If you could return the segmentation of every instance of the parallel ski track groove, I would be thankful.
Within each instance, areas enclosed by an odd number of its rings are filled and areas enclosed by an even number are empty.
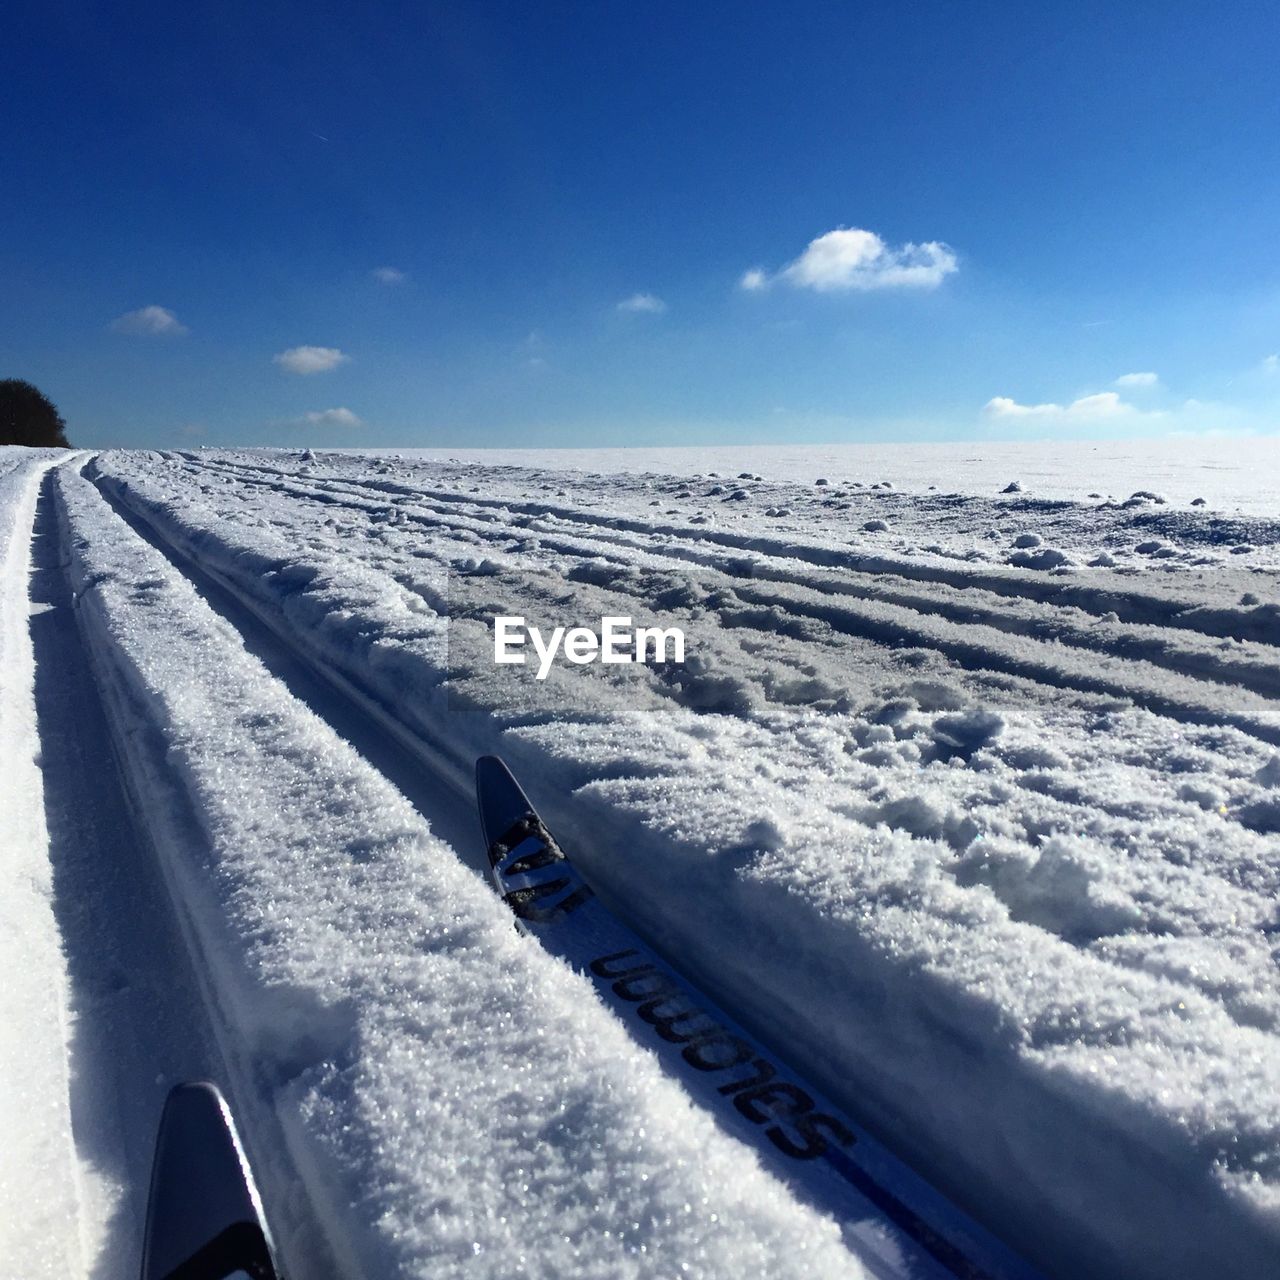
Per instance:
[[[312,483],[339,491],[344,486],[412,498],[424,498],[454,506],[462,504],[532,516],[546,516],[587,526],[600,536],[603,529],[685,539],[737,552],[843,570],[872,577],[894,577],[966,591],[976,589],[1000,596],[1077,609],[1100,617],[1115,612],[1122,621],[1151,624],[1222,639],[1236,636],[1238,628],[1219,619],[1191,613],[1199,602],[1147,593],[1138,588],[1100,589],[1073,579],[1054,578],[1035,571],[1012,568],[999,572],[969,566],[952,570],[943,565],[916,562],[909,559],[759,535],[736,534],[728,530],[585,512],[578,508],[544,502],[465,494],[447,489],[419,487],[368,477],[316,477]],[[252,471],[305,484],[304,477],[260,464],[177,454],[184,462],[207,470]]]
[[[379,703],[375,703],[346,677],[317,656],[307,655],[304,659],[340,692],[377,716],[378,722],[411,751],[416,751],[420,757],[425,749],[422,739],[409,730]],[[295,636],[280,628],[273,616],[259,608],[226,577],[205,566],[193,567],[195,574],[206,575],[222,589],[232,593],[263,624],[301,656]],[[1041,790],[1038,794],[1042,802],[1049,803],[1063,815],[1063,829],[1075,829],[1081,824],[1080,804]],[[437,754],[431,757],[423,757],[427,764],[448,769],[451,783],[462,793],[469,786],[463,770],[455,762]],[[1126,807],[1102,797],[1094,796],[1087,806],[1092,813],[1104,812],[1113,818],[1125,816]],[[182,556],[182,564],[190,564],[190,558],[165,540],[162,546],[175,562]],[[336,499],[305,494],[300,495],[328,505]],[[1041,687],[1030,677],[1016,676],[1015,679]],[[447,567],[444,562],[434,559],[430,562],[443,570]],[[156,530],[146,535],[163,540],[163,534]],[[1238,825],[1235,815],[1224,815],[1226,820]],[[574,554],[583,554],[582,548],[575,543]],[[654,692],[665,693],[665,686],[657,686]],[[1137,782],[1134,789],[1140,792],[1143,784]],[[131,510],[124,518],[132,519]],[[361,504],[354,509],[366,510]],[[349,505],[344,499],[339,505]]]
[[[303,486],[284,484],[275,472],[274,482],[254,476],[250,483],[255,487],[266,487],[325,505],[337,505],[363,512],[386,513],[387,505],[354,496],[312,492]],[[1042,802],[1049,802],[1064,815],[1064,829],[1075,830],[1082,825],[1082,803],[1074,798],[1059,795],[1051,788],[1035,787]],[[1044,692],[1035,696],[1062,695],[1070,699],[1076,686],[1056,683],[1046,685],[1036,680],[1033,671],[1029,674],[1012,674],[1012,679]],[[411,517],[429,528],[457,529],[474,533],[473,522],[460,513],[451,521],[428,519],[421,516]],[[1104,796],[1093,795],[1083,805],[1093,815],[1103,811],[1113,817],[1124,816],[1125,807],[1111,805]],[[566,551],[579,556],[592,556],[590,544],[576,542],[563,544]],[[490,527],[489,536],[498,538],[527,536],[527,531],[518,529],[508,533]],[[977,661],[961,665],[981,676],[993,664]],[[1215,725],[1222,723],[1224,719],[1221,708],[1215,706],[1203,719]],[[1215,873],[1234,886],[1239,881],[1230,868],[1217,867]],[[397,579],[406,589],[422,591],[422,584],[407,574],[408,581]],[[776,608],[777,602],[770,597],[752,607],[762,610]],[[1126,770],[1139,768],[1131,761],[1116,760],[1114,766]],[[1223,819],[1235,825],[1241,823],[1237,814],[1224,812]],[[447,562],[433,557],[428,562],[443,571],[448,567]],[[1135,792],[1140,794],[1146,784],[1139,778],[1134,783]],[[1125,686],[1118,690],[1122,696],[1133,697],[1132,688]],[[771,631],[776,631],[776,620],[769,618],[765,620]],[[1187,716],[1188,723],[1197,723],[1196,716]],[[665,689],[658,685],[653,691],[664,694]],[[189,471],[198,474],[200,468],[188,466]],[[740,620],[741,626],[751,626],[748,620]],[[823,609],[829,607],[831,602],[823,601]],[[1086,697],[1098,696],[1085,690]],[[1204,685],[1193,681],[1199,690]]]
[[[166,750],[134,697],[109,660],[103,656],[110,643],[87,618],[82,606],[78,624],[90,661],[95,687],[112,724],[110,736],[114,764],[132,825],[148,849],[165,890],[186,952],[175,961],[189,976],[203,1006],[193,1020],[207,1023],[211,1048],[221,1060],[223,1083],[245,1128],[244,1138],[268,1203],[301,1203],[295,1193],[299,1180],[288,1154],[289,1146],[282,1125],[272,1106],[261,1096],[257,1068],[231,1034],[232,1020],[225,1007],[225,996],[212,977],[217,968],[210,961],[177,872],[156,841],[148,817],[161,797],[162,803],[181,815],[180,824],[198,828],[197,820],[188,813],[186,797],[167,778]],[[337,1278],[327,1251],[335,1242],[318,1220],[310,1225],[309,1264],[322,1268],[315,1274]],[[72,536],[65,499],[59,493],[54,498],[61,545]],[[96,484],[95,490],[123,523],[130,524]]]
[[[1084,820],[1080,802],[1056,795],[1037,787],[1037,792],[1042,802],[1050,803],[1063,814],[1063,829],[1078,829]],[[296,496],[325,505],[339,505],[363,512],[385,512],[385,505],[350,496],[338,497],[326,494],[314,494],[305,489]],[[1044,690],[1045,694],[1061,694],[1071,699],[1073,692],[1072,686],[1045,685],[1037,681],[1033,675],[1013,675],[1014,680],[1027,683],[1028,687]],[[1113,817],[1122,816],[1123,806],[1112,805],[1103,797],[1094,796],[1086,807],[1092,813],[1105,812]],[[396,579],[408,589],[420,592],[424,589],[420,580],[415,581],[411,574]],[[589,547],[575,541],[571,546],[566,544],[565,549],[579,556],[591,554]],[[424,521],[429,527],[460,528],[470,531],[470,521],[463,525]],[[282,485],[254,478],[253,487],[268,487],[273,491],[281,491]],[[447,568],[447,563],[433,557],[428,562],[443,571]],[[346,679],[339,673],[331,672],[330,683],[336,684]],[[1238,826],[1239,818],[1233,814],[1223,814],[1224,820]],[[1139,779],[1134,784],[1136,793],[1141,793],[1146,783]],[[981,663],[969,664],[980,676],[985,668]],[[666,695],[669,691],[662,685],[656,685],[653,692]],[[1127,769],[1135,766],[1117,761],[1115,766]],[[390,727],[394,733],[402,727],[393,723]],[[737,624],[745,627],[751,624],[741,619]],[[350,689],[353,696],[362,696],[358,690]],[[314,665],[323,660],[308,658]],[[506,536],[492,530],[491,536]],[[259,613],[262,618],[270,624],[270,619]],[[294,486],[283,486],[290,492]],[[454,517],[464,521],[467,517]],[[1228,874],[1227,879],[1235,882]]]
[[[808,588],[817,592],[893,604],[966,625],[981,624],[1015,635],[1042,638],[1118,657],[1129,657],[1280,699],[1280,655],[1272,659],[1277,647],[1261,640],[1249,641],[1266,651],[1257,664],[1223,660],[1220,651],[1125,652],[1142,648],[1142,641],[1168,646],[1167,632],[1220,640],[1227,636],[1228,628],[1195,624],[1178,614],[1155,621],[1144,619],[1136,601],[1148,608],[1152,599],[1132,591],[1082,587],[1077,583],[1059,590],[1074,597],[1089,593],[1096,607],[1090,610],[1083,599],[1045,600],[1032,583],[1019,578],[1026,591],[999,590],[992,574],[977,574],[957,585],[943,569],[937,577],[904,562],[869,569],[858,556],[839,577],[821,572],[815,576],[785,566],[798,560],[793,546],[782,552],[750,551],[749,574],[742,574],[743,557],[722,546],[713,551],[616,532],[635,525],[618,517],[603,517],[594,525],[579,512],[547,507],[539,513],[589,526],[592,535],[585,544],[538,529],[540,542],[582,556],[593,540],[654,560],[687,561],[728,574]],[[488,509],[519,510],[523,504],[492,499],[465,498],[439,490],[418,490],[360,479],[318,479],[311,483],[286,473],[273,472],[274,481],[244,474],[241,478],[276,490],[290,480],[288,492],[330,503],[329,492],[360,499],[352,490],[395,491],[418,500],[415,505],[397,508],[408,517],[426,511],[443,527],[464,528],[495,541],[520,535]],[[1095,624],[1121,609],[1135,615],[1125,624],[1136,629],[1105,643],[1094,629],[1082,629],[1070,616],[1083,613]],[[654,526],[656,532],[707,541],[713,536],[690,528]],[[1010,614],[1009,606],[1048,604],[1051,613]],[[241,465],[201,460],[200,467],[230,471]],[[904,585],[913,581],[932,586],[935,593],[923,595]],[[1183,600],[1175,608],[1186,611],[1195,605]],[[478,507],[473,511],[456,511],[459,504]],[[616,556],[618,563],[633,563],[633,557]]]
[[[1226,705],[1218,689],[1241,687],[1234,674],[1219,681],[1144,659],[1089,647],[1098,658],[1089,670],[1082,659],[1071,672],[1064,669],[1062,654],[1039,657],[1046,641],[1019,631],[1030,652],[1015,652],[999,640],[1010,631],[985,622],[955,622],[929,600],[918,600],[915,607],[874,598],[867,601],[880,611],[825,600],[813,601],[772,595],[752,585],[752,578],[733,578],[733,589],[743,601],[764,610],[784,610],[797,617],[824,622],[836,630],[891,647],[914,645],[933,649],[967,671],[998,671],[1056,687],[1068,686],[1084,692],[1125,698],[1155,713],[1183,723],[1210,726],[1226,724],[1269,744],[1280,745],[1280,724],[1264,692],[1245,687],[1235,698],[1242,701],[1256,699],[1260,705],[1239,710]],[[245,482],[308,500],[364,511],[386,509],[368,499],[327,485],[328,493],[273,473],[274,481],[241,475]],[[552,542],[552,536],[540,530],[535,534],[542,543],[577,556],[599,559],[599,551],[574,539]],[[447,521],[401,508],[402,514],[429,527],[451,527]],[[793,589],[816,596],[831,595],[807,581],[783,578]],[[670,546],[637,549],[657,560],[673,558]],[[1158,687],[1164,670],[1175,678],[1180,696]],[[527,536],[527,531],[513,529],[505,538]],[[1099,668],[1099,663],[1118,668],[1116,675]],[[517,507],[489,499],[485,505]],[[634,561],[616,557],[617,564],[631,565]],[[776,617],[766,629],[777,630]],[[722,616],[721,625],[735,625]],[[937,630],[927,624],[936,618]]]
[[[207,582],[229,597],[259,623],[305,667],[312,671],[342,697],[351,702],[359,713],[374,721],[379,729],[392,735],[400,747],[408,751],[421,763],[436,773],[470,806],[473,801],[473,785],[470,770],[457,760],[435,748],[411,730],[377,699],[359,687],[335,667],[299,644],[296,632],[282,626],[275,615],[263,608],[232,579],[211,566],[196,563],[190,555],[165,536],[162,529],[131,508],[122,508],[114,496],[100,484],[95,486],[120,519],[168,558],[172,564],[198,588]],[[243,627],[233,618],[225,619],[243,634]]]

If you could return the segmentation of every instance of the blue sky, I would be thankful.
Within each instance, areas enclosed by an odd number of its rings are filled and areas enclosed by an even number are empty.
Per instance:
[[[2,229],[0,376],[27,377],[53,396],[78,444],[574,445],[1097,436],[1280,428],[1280,93],[1280,20],[1265,3],[929,4],[574,3],[94,5],[55,0],[9,16],[0,67]]]

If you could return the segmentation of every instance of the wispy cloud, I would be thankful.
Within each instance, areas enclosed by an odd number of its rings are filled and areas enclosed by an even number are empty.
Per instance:
[[[1085,421],[1119,417],[1139,413],[1134,407],[1121,400],[1117,392],[1106,391],[1079,398],[1065,405],[1056,403],[1022,404],[1009,397],[1001,396],[992,398],[982,409],[988,418],[1007,420],[1034,420]]]
[[[1273,353],[1264,358],[1261,364],[1262,371],[1268,375],[1274,375],[1280,372],[1280,353]]]
[[[812,240],[802,254],[772,277],[761,267],[751,268],[740,277],[739,286],[746,291],[760,291],[777,282],[821,292],[867,291],[896,288],[934,289],[959,267],[956,255],[947,245],[937,241],[891,247],[877,233],[864,229],[839,227]]]
[[[1123,388],[1152,388],[1159,385],[1159,376],[1154,372],[1133,372],[1121,376],[1115,379],[1114,385]]]
[[[643,292],[638,292],[617,304],[617,311],[627,313],[643,313],[658,314],[666,311],[667,307],[664,301],[651,293]]]
[[[286,425],[298,426],[343,427],[360,427],[365,424],[353,411],[345,407],[336,407],[326,410],[309,412],[298,418],[290,420]]]
[[[158,336],[182,336],[189,332],[188,328],[179,321],[174,313],[167,308],[156,305],[149,305],[124,314],[110,324],[111,331],[124,334]]]
[[[518,344],[516,350],[524,365],[531,369],[541,369],[547,366],[546,354],[549,344],[544,334],[539,329],[534,329]]]
[[[371,273],[374,280],[384,285],[394,286],[406,283],[408,278],[407,273],[395,267],[389,266],[381,266],[374,269]]]
[[[1276,429],[1274,418],[1249,406],[1191,398],[1150,410],[1126,401],[1114,390],[1084,396],[1066,403],[1023,404],[1010,397],[995,397],[982,408],[987,428],[998,434],[1001,430],[1030,438],[1039,436],[1063,439],[1123,434],[1166,436],[1251,433],[1273,434]]]
[[[279,353],[273,357],[273,361],[289,372],[301,375],[308,375],[329,371],[349,361],[350,357],[337,348],[314,346],[299,346]]]

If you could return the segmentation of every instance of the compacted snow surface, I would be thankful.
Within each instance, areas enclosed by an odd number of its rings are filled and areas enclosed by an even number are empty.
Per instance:
[[[287,1264],[296,1276],[851,1276],[880,1274],[848,1223],[825,1217],[696,1106],[583,979],[521,935],[485,880],[468,788],[476,755],[503,754],[600,895],[671,962],[889,1147],[1049,1276],[1272,1276],[1280,1270],[1280,503],[1260,498],[1239,461],[1176,466],[1147,446],[1095,476],[1087,448],[1063,458],[1007,446],[982,470],[941,451],[818,452],[720,451],[715,459],[551,458],[264,451],[68,454],[0,449],[0,825],[6,989],[0,1048],[9,1147],[0,1184],[0,1254],[38,1259],[23,1276],[135,1274],[152,1114],[173,1078],[204,1073],[230,1093]],[[685,664],[495,667],[491,623],[498,613],[547,628],[621,615],[686,631]],[[69,845],[68,810],[118,812]],[[103,866],[118,868],[111,909],[86,913]],[[85,692],[55,697],[74,667]]]

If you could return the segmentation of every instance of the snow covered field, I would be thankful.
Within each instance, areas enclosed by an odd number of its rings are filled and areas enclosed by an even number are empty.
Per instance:
[[[121,1276],[134,1273],[151,1133],[168,1081],[205,1073],[228,1085],[293,1275],[814,1276],[876,1274],[845,1224],[820,1217],[690,1101],[581,979],[521,937],[486,883],[468,789],[475,755],[502,753],[599,892],[667,957],[903,1157],[1051,1276],[1268,1276],[1280,1265],[1280,661],[1280,483],[1251,443],[1102,452],[1008,445],[682,456],[353,454],[272,451],[53,455],[0,450],[0,726],[6,987],[0,1062],[17,1152],[0,1181],[2,1238],[49,1263],[23,1274]],[[565,625],[616,613],[687,630],[684,666],[499,668],[491,662],[494,614]]]
[[[883,444],[711,446],[604,448],[403,450],[396,456],[412,459],[510,464],[534,468],[608,473],[735,476],[745,467],[771,481],[810,484],[817,478],[851,478],[868,487],[887,479],[896,489],[923,494],[932,488],[988,497],[1015,480],[1038,498],[1080,501],[1091,495],[1123,499],[1138,490],[1153,490],[1184,506],[1198,498],[1223,513],[1243,512],[1272,518],[1280,508],[1280,437],[1245,435],[1211,435],[1128,441],[1099,440]]]

